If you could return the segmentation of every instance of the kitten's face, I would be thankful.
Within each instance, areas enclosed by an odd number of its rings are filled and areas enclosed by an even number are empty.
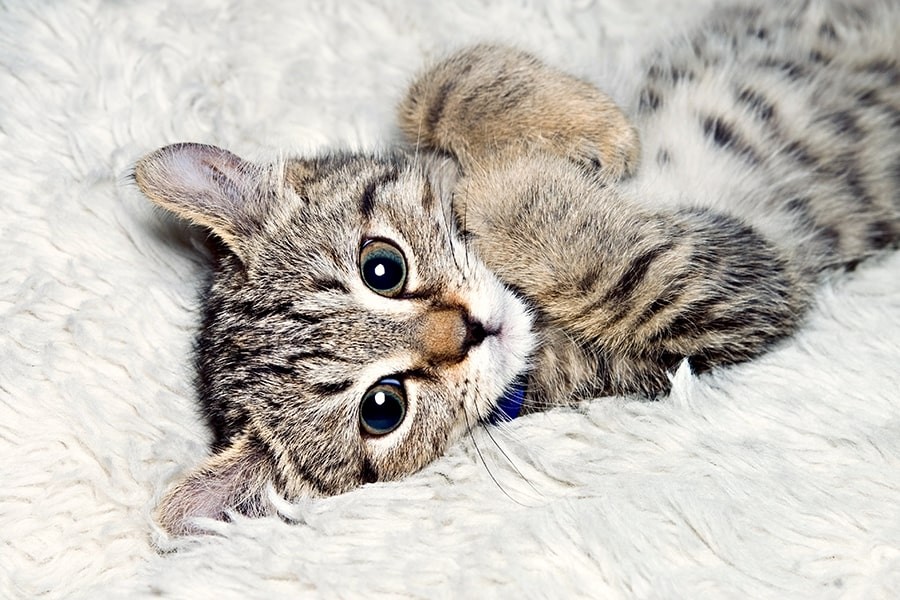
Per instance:
[[[290,161],[280,167],[258,168],[216,148],[183,144],[159,150],[139,163],[135,176],[143,191],[159,205],[211,228],[230,246],[213,285],[200,345],[201,392],[222,449],[204,468],[177,487],[163,503],[162,521],[177,532],[191,514],[219,517],[223,507],[200,489],[218,489],[226,507],[237,504],[245,512],[261,512],[264,501],[250,498],[269,478],[288,496],[338,493],[367,482],[393,479],[412,472],[435,458],[468,427],[489,417],[503,392],[523,370],[534,345],[530,320],[522,303],[466,248],[453,220],[447,188],[434,169],[403,158],[342,157],[312,161]]]

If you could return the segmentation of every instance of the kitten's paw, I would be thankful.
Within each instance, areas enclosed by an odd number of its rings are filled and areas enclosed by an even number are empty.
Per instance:
[[[605,94],[591,84],[546,66],[530,54],[506,47],[482,45],[466,49],[442,61],[415,80],[398,108],[399,124],[409,141],[418,148],[435,149],[455,155],[465,170],[490,162],[495,156],[520,152],[549,152],[592,168],[600,168],[605,175],[617,178],[635,173],[639,161],[640,142],[636,131],[619,107]]]
[[[568,126],[561,134],[539,140],[535,145],[579,164],[590,170],[597,170],[607,176],[617,180],[635,174],[640,160],[640,142],[636,130],[625,120],[623,114],[619,120],[616,115],[607,114],[600,116],[579,114],[576,112],[566,116]]]

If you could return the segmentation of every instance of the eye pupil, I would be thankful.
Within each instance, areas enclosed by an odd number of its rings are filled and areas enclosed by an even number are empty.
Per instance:
[[[380,296],[394,297],[402,293],[406,282],[406,261],[401,251],[391,243],[381,240],[370,240],[364,244],[360,252],[359,265],[361,277],[366,285]]]
[[[398,427],[405,417],[406,407],[405,391],[399,381],[391,379],[384,379],[368,390],[361,401],[360,410],[360,422],[363,430],[371,435],[379,436],[389,433]]]

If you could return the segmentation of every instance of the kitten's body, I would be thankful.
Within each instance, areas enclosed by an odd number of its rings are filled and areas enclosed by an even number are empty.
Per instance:
[[[719,10],[702,30],[651,57],[632,109],[643,145],[644,160],[635,177],[616,183],[615,197],[591,183],[560,181],[576,175],[528,158],[512,166],[500,152],[501,160],[474,157],[474,163],[490,160],[490,167],[463,186],[469,230],[475,229],[474,246],[490,268],[546,312],[570,334],[582,334],[599,352],[574,361],[553,358],[551,390],[580,386],[586,396],[639,390],[651,394],[667,388],[666,370],[687,355],[697,369],[750,357],[795,328],[813,285],[826,267],[851,265],[897,241],[900,212],[900,75],[896,9],[869,4],[866,9],[811,3],[806,7]],[[447,81],[459,80],[472,58],[446,67],[417,94],[418,104],[404,123],[406,134],[460,155],[467,152],[453,143],[461,134],[439,122],[422,132],[437,104],[450,105],[439,93]],[[527,239],[512,250],[509,242],[531,223],[538,223],[531,231],[566,269],[542,280],[521,264],[539,260]],[[479,198],[511,199],[509,210],[486,207],[493,221],[478,231]],[[599,223],[591,235],[570,239],[588,223]],[[487,119],[498,129],[510,129],[499,114]],[[630,218],[639,220],[648,231],[626,230]],[[472,117],[452,113],[449,119],[471,126]],[[578,211],[570,209],[571,196],[585,199]],[[575,372],[565,377],[557,366],[574,365]],[[496,215],[508,218],[506,231],[497,227]],[[585,382],[584,367],[597,377]],[[538,198],[532,207],[521,199]]]
[[[401,125],[418,152],[377,157],[329,157],[261,168],[210,147],[181,146],[165,148],[142,160],[135,172],[140,186],[159,204],[213,229],[228,245],[210,294],[199,349],[201,399],[216,433],[218,454],[169,493],[160,516],[170,531],[186,531],[188,515],[221,516],[228,506],[253,515],[268,510],[262,489],[268,480],[287,496],[337,493],[369,481],[398,478],[432,460],[461,432],[492,415],[499,396],[522,375],[527,376],[526,411],[608,393],[665,393],[670,370],[686,357],[697,370],[751,358],[799,325],[815,284],[830,267],[849,267],[900,240],[900,7],[811,3],[786,9],[719,10],[700,32],[651,57],[631,113],[644,148],[640,166],[635,128],[600,92],[512,50],[486,46],[465,50],[422,75],[401,105]],[[370,436],[361,424],[360,399],[383,380],[399,384],[405,413],[391,431]],[[399,292],[376,291],[364,278],[363,254],[373,241],[398,249],[409,271]]]

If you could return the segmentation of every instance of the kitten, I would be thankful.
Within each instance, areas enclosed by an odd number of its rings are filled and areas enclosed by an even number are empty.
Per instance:
[[[487,45],[466,49],[442,61],[415,80],[399,109],[400,126],[415,149],[377,156],[341,154],[257,166],[219,148],[195,144],[167,146],[143,158],[135,168],[136,182],[153,203],[209,229],[223,242],[198,341],[199,396],[215,436],[214,455],[166,494],[157,517],[174,535],[195,531],[191,517],[225,518],[230,509],[252,516],[270,513],[267,483],[287,497],[337,494],[364,483],[401,478],[440,456],[466,429],[488,421],[607,394],[665,394],[670,372],[686,358],[695,371],[750,359],[799,327],[816,283],[831,269],[847,269],[900,241],[900,7],[889,3],[808,2],[793,7],[728,8],[715,11],[699,30],[649,57],[629,118],[604,93],[517,50]]]

